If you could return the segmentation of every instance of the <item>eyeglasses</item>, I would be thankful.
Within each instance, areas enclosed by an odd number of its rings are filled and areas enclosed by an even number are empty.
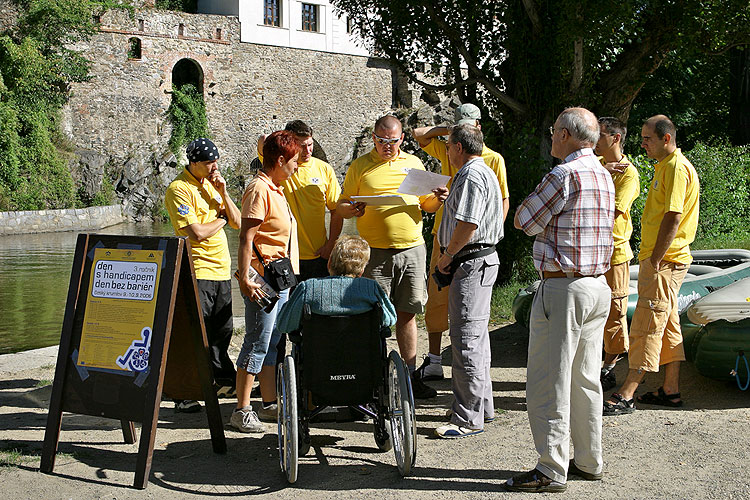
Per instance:
[[[554,135],[555,130],[554,126],[550,126],[549,129],[549,131],[551,136]]]
[[[376,141],[377,142],[382,145],[394,145],[401,141],[401,138],[386,138],[380,137],[374,134],[373,135]]]

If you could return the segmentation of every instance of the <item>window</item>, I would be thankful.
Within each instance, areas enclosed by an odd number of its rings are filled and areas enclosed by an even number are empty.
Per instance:
[[[139,31],[143,32],[145,27],[144,21],[143,19],[139,19],[138,22],[138,27]]]
[[[270,26],[281,27],[281,9],[280,0],[264,0],[264,24]]]
[[[317,32],[319,27],[318,20],[318,6],[313,4],[302,3],[302,30],[305,31]]]
[[[141,59],[141,39],[134,37],[129,39],[128,59],[139,60]]]
[[[185,28],[183,23],[180,23],[178,27],[178,36],[184,36],[184,34]]]
[[[216,28],[216,38],[217,40],[221,40],[222,38],[222,28]]]
[[[353,33],[354,29],[354,23],[351,17],[347,17],[346,22],[346,33],[351,34]]]
[[[101,16],[99,15],[92,15],[92,20],[93,24],[97,25],[97,26],[101,24]]]

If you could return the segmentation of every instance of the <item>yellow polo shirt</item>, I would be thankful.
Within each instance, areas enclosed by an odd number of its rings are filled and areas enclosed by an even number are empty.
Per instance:
[[[299,259],[304,260],[310,260],[320,257],[314,253],[325,244],[328,238],[325,223],[326,208],[333,212],[341,193],[341,189],[333,168],[327,163],[312,156],[307,162],[298,164],[298,169],[291,178],[281,184],[284,194],[298,225]],[[258,160],[263,161],[261,154]]]
[[[502,199],[509,198],[506,169],[503,157],[498,153],[483,145],[483,149],[481,155],[486,165],[496,173],[500,187]],[[428,154],[441,162],[441,174],[451,176],[448,186],[450,188],[453,179],[458,171],[458,167],[454,167],[450,162],[448,156],[446,143],[438,138],[433,138],[430,143],[421,148]],[[432,231],[433,235],[437,233],[443,214],[443,206],[441,206],[436,213]]]
[[[169,186],[165,195],[165,205],[176,236],[188,236],[184,228],[189,225],[197,223],[202,224],[209,223],[217,219],[219,213],[224,207],[223,199],[208,180],[198,181],[186,168]],[[189,238],[191,249],[191,254],[197,279],[223,281],[231,279],[231,258],[228,247],[226,235],[223,228],[214,235],[200,242]]]
[[[668,211],[682,214],[676,235],[663,260],[683,264],[690,264],[692,260],[689,245],[694,241],[699,215],[699,178],[694,168],[678,147],[674,152],[656,164],[654,176],[642,216],[641,248],[638,260],[649,258],[652,254],[663,217]]]
[[[357,230],[372,248],[389,249],[402,249],[411,248],[424,243],[422,235],[422,213],[419,204],[430,195],[419,197],[401,194],[407,205],[368,205],[363,216],[357,218]],[[370,153],[353,160],[346,173],[341,200],[347,200],[352,196],[369,196],[395,194],[410,169],[425,170],[422,162],[417,157],[401,151],[393,160],[383,161],[374,148]]]
[[[627,163],[628,165],[624,172],[612,174],[612,178],[615,189],[615,210],[622,212],[615,217],[613,229],[614,250],[611,259],[612,266],[626,262],[633,258],[633,253],[629,243],[633,230],[633,226],[630,211],[633,203],[640,193],[639,175],[636,169],[627,157],[623,156],[621,163]],[[603,157],[598,157],[603,166],[606,162]]]

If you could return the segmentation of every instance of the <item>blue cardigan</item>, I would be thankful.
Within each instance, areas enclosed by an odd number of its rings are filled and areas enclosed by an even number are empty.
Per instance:
[[[309,279],[298,284],[278,315],[276,325],[279,330],[287,333],[298,329],[303,312],[303,306],[308,303],[312,313],[323,315],[351,315],[363,313],[373,308],[376,304],[380,303],[383,313],[382,325],[387,326],[395,325],[396,317],[395,308],[378,283],[368,278],[354,278],[342,276],[328,276],[330,277]]]

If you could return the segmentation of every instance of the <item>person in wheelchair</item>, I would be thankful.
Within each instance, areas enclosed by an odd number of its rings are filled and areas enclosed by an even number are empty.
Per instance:
[[[304,281],[297,285],[286,304],[282,307],[277,320],[277,327],[281,333],[289,333],[298,329],[303,315],[304,305],[308,305],[311,313],[323,315],[353,315],[366,312],[379,304],[382,310],[382,326],[392,326],[396,320],[396,312],[393,304],[376,281],[361,276],[369,260],[370,248],[366,241],[358,236],[344,236],[339,238],[332,251],[328,264],[330,276],[322,278],[315,278]]]

